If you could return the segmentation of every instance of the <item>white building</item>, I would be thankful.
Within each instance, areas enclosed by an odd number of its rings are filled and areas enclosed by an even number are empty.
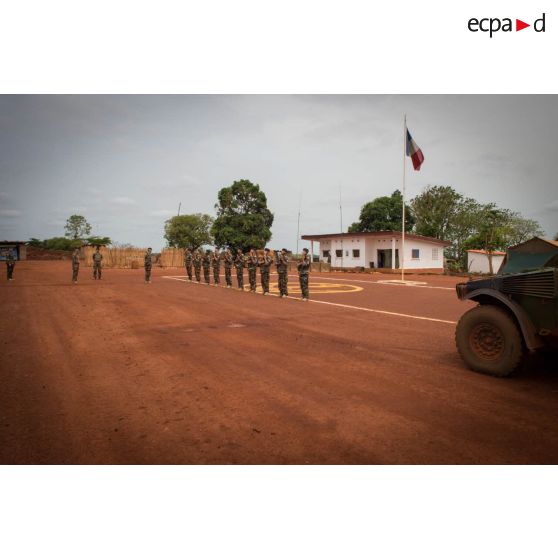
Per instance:
[[[490,270],[488,254],[485,250],[467,250],[467,268],[468,272],[473,273],[489,274]],[[493,273],[496,274],[500,268],[507,253],[498,251],[494,251],[492,254],[492,259]]]
[[[310,235],[303,235],[302,239],[311,241],[313,254],[315,241],[319,243],[319,253],[320,261],[330,263],[333,268],[357,268],[400,269],[400,260],[401,232],[392,231],[349,233]],[[411,234],[405,234],[405,269],[438,272],[442,272],[444,268],[444,258],[443,249],[451,244],[438,239]]]

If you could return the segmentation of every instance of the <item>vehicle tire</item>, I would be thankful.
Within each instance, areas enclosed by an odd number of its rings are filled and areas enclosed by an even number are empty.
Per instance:
[[[456,346],[460,355],[469,368],[478,372],[500,377],[510,376],[520,365],[525,351],[522,336],[513,318],[504,309],[491,305],[480,305],[465,313],[458,322],[455,335]]]

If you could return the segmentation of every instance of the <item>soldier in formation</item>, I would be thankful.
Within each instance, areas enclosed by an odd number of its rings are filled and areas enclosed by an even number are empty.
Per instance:
[[[190,248],[187,248],[185,254],[185,267],[189,282],[190,281],[192,281],[192,270],[193,256]]]
[[[202,260],[202,256],[199,250],[197,250],[194,255],[193,263],[194,267],[196,281],[199,283],[201,282],[201,274]]]
[[[100,248],[98,245],[93,255],[93,278],[100,281],[102,272],[102,261],[103,257],[100,252]]]
[[[152,249],[153,248],[149,247],[146,252],[144,257],[145,279],[145,283],[151,283],[152,260]]]
[[[243,282],[243,273],[245,262],[244,256],[241,249],[238,248],[234,263],[236,270],[238,289],[243,290],[244,285]]]
[[[265,247],[264,254],[262,259],[259,263],[260,269],[260,273],[262,289],[263,294],[265,295],[269,293],[270,268],[273,260],[270,254],[270,249]]]
[[[258,264],[259,264],[257,255],[255,250],[251,248],[247,261],[248,273],[249,276],[250,292],[256,293],[256,277]]]
[[[7,280],[9,281],[13,281],[13,274],[15,266],[15,260],[11,251],[10,251],[7,256],[6,260],[7,276]]]
[[[220,272],[221,256],[218,248],[216,247],[213,254],[212,253],[211,262],[213,270],[214,286],[218,286],[220,282]]]
[[[204,276],[204,279],[207,285],[211,284],[210,283],[210,276],[211,254],[210,249],[206,250],[205,254],[202,259],[202,263]]]
[[[279,254],[276,262],[276,266],[278,274],[278,279],[279,297],[281,298],[288,295],[288,262],[287,251],[284,247]]]
[[[303,250],[302,260],[298,264],[297,269],[298,267],[300,286],[301,287],[302,299],[304,301],[309,301],[309,273],[311,265],[311,260],[306,247]]]
[[[225,279],[227,288],[232,288],[232,281],[231,272],[233,264],[233,258],[231,253],[228,247],[225,251],[223,259],[224,263],[225,273]]]
[[[72,256],[72,279],[73,283],[77,283],[78,276],[80,263],[80,253],[79,248],[75,248],[75,249]]]

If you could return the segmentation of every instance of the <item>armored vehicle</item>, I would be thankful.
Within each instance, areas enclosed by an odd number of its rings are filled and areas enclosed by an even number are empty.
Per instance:
[[[511,375],[520,365],[526,353],[546,348],[558,350],[558,242],[536,237],[509,249],[498,273],[492,278],[473,280],[456,285],[458,299],[475,301],[479,304],[464,314],[457,324],[455,338],[458,351],[465,363],[474,371],[501,377]],[[556,360],[558,369],[558,351]]]

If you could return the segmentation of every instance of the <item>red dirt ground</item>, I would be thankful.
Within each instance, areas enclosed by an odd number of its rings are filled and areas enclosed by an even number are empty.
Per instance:
[[[183,275],[183,270],[154,270],[153,284],[143,284],[143,270],[105,270],[103,281],[93,282],[90,269],[82,268],[78,285],[71,285],[71,265],[67,262],[21,262],[16,265],[14,283],[0,278],[1,338],[0,463],[256,463],[556,463],[558,459],[558,375],[547,357],[532,358],[522,373],[511,379],[494,379],[466,370],[454,349],[454,323],[470,304],[457,301],[453,287],[457,279],[429,276],[414,277],[440,289],[377,284],[393,277],[335,274],[311,275],[311,284],[347,284],[362,287],[360,292],[313,294],[314,299],[358,307],[349,308],[270,297],[199,285],[162,277]],[[357,309],[364,308],[444,320],[439,322]],[[297,278],[290,277],[293,293]]]

